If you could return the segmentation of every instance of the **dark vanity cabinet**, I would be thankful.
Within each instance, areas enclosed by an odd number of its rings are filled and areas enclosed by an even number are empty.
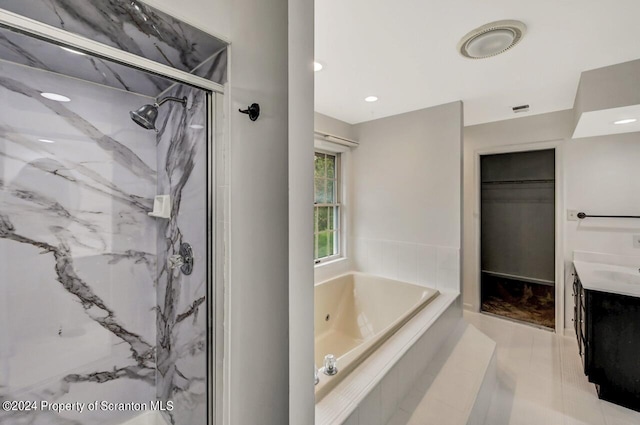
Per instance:
[[[576,272],[573,285],[574,307],[574,326],[585,373],[591,382],[595,384],[600,398],[635,410],[640,411],[640,298],[592,290],[585,290]]]

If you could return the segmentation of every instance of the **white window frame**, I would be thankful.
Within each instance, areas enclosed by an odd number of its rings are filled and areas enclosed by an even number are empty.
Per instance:
[[[343,193],[342,183],[342,153],[321,149],[315,148],[313,153],[320,153],[326,155],[330,155],[335,157],[335,181],[334,186],[335,194],[334,203],[314,203],[314,263],[316,266],[343,258],[345,256],[344,247],[345,244],[343,236],[344,223],[342,195]],[[331,255],[315,259],[316,246],[319,232],[315,231],[315,209],[318,207],[334,207],[334,218],[335,222],[334,239],[334,244],[337,244],[336,253]],[[314,172],[314,183],[315,181],[315,170]]]

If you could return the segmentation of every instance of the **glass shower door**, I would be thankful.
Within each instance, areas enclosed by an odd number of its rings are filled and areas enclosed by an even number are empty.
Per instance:
[[[0,425],[78,425],[137,423],[173,423],[199,425],[208,424],[209,368],[212,354],[209,315],[212,282],[208,192],[210,169],[212,93],[0,28],[0,378]],[[167,102],[159,107],[154,130],[143,128],[130,119],[130,113],[169,95],[186,102]],[[154,198],[160,194],[169,207],[154,216]],[[194,257],[191,270],[185,266],[184,244],[188,244]]]

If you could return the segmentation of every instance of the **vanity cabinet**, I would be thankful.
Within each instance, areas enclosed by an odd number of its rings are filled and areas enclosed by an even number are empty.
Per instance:
[[[600,398],[635,410],[640,411],[640,298],[636,297],[593,290],[584,289],[577,272],[574,275],[573,291],[574,301],[574,326],[585,373],[591,382],[595,384]]]

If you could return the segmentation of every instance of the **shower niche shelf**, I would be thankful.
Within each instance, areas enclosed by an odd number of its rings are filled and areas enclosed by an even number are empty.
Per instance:
[[[154,198],[153,210],[147,214],[152,217],[156,218],[171,219],[171,208],[170,195],[159,195]]]

